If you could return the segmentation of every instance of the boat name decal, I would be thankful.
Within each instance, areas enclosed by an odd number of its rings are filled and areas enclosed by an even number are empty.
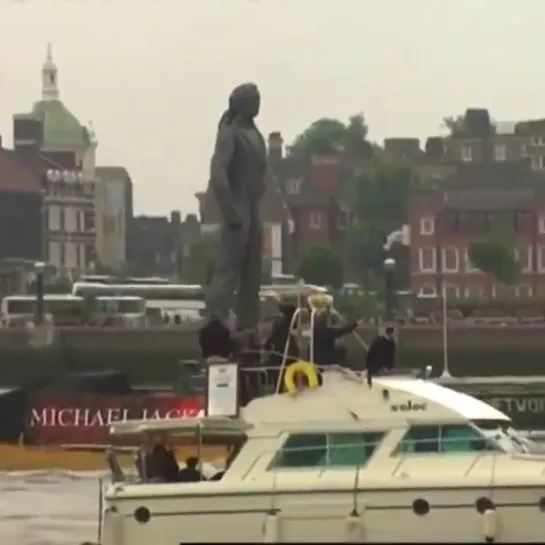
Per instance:
[[[427,411],[427,403],[423,402],[422,403],[409,400],[408,402],[390,405],[390,410],[393,412],[408,412]]]
[[[493,397],[483,396],[483,400],[499,410],[508,414],[519,413],[527,413],[540,414],[545,413],[545,397],[543,396],[528,397],[508,396],[503,396]]]
[[[29,423],[31,427],[98,427],[109,426],[114,423],[126,421],[132,419],[155,419],[160,420],[173,418],[198,416],[201,411],[189,409],[172,409],[168,410],[150,409],[141,409],[136,415],[134,410],[126,408],[101,408],[65,407],[63,408],[48,408],[32,409],[30,414]]]

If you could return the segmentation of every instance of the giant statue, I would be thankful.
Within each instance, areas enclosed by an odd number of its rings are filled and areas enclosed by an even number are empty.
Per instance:
[[[217,201],[222,217],[220,244],[212,278],[207,291],[206,312],[208,318],[219,318],[226,323],[231,308],[236,312],[238,330],[253,330],[259,322],[259,293],[261,280],[262,224],[260,216],[260,201],[265,191],[265,175],[267,162],[265,141],[254,121],[260,110],[260,92],[254,83],[246,83],[235,87],[229,98],[228,108],[223,114],[219,123],[214,152],[211,160],[209,188]]]

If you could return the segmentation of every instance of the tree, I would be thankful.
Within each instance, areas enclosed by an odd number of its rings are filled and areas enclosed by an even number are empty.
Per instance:
[[[371,144],[366,140],[368,131],[364,116],[361,112],[350,116],[347,125],[337,119],[327,118],[322,118],[314,122],[296,138],[290,150],[290,155],[308,157],[314,154],[328,154],[343,151],[349,154],[363,157],[371,153]]]
[[[483,272],[488,273],[499,282],[510,285],[514,284],[517,279],[519,270],[515,255],[513,246],[509,241],[502,237],[493,234],[479,237],[472,242],[468,249],[468,256],[474,266]]]
[[[451,136],[456,135],[464,131],[464,123],[465,119],[464,115],[458,115],[456,116],[451,116],[443,117],[442,126],[448,130]]]
[[[335,288],[340,288],[343,283],[343,273],[344,275],[342,260],[331,248],[323,246],[314,246],[309,249],[302,261],[297,274],[307,282],[312,284],[333,286]]]
[[[407,221],[407,205],[411,192],[425,187],[427,183],[408,161],[395,159],[383,151],[375,149],[375,152],[348,184],[346,197],[357,220],[349,233],[348,244],[353,268],[359,271],[361,280],[365,285],[370,277],[383,277],[383,261],[385,257],[383,246],[388,235],[394,231],[400,229]],[[392,250],[397,263],[397,277],[402,284],[408,283],[408,253],[405,248],[395,247]]]

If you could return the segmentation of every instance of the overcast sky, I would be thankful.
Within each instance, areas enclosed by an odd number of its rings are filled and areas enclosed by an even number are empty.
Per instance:
[[[312,121],[323,116],[344,118],[363,110],[375,141],[388,136],[424,136],[439,132],[442,116],[462,112],[467,106],[488,106],[494,119],[502,121],[545,116],[545,47],[543,41],[545,2],[537,0],[256,0],[0,0],[0,132],[6,145],[12,146],[12,113],[27,111],[40,96],[40,71],[48,41],[52,42],[64,104],[83,122],[93,121],[99,142],[98,163],[124,166],[129,170],[135,185],[135,206],[137,213],[164,214],[175,208],[185,213],[197,210],[194,192],[204,189],[216,125],[232,87],[242,81],[254,80],[261,88],[264,106],[258,123],[264,133],[280,129],[287,142]]]

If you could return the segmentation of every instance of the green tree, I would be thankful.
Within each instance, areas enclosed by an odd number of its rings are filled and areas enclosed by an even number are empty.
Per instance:
[[[407,221],[407,205],[411,192],[425,187],[427,183],[417,172],[410,162],[393,158],[382,150],[375,150],[374,154],[360,169],[347,186],[347,202],[350,202],[356,221],[349,234],[348,241],[349,252],[353,269],[358,270],[362,282],[366,284],[370,277],[383,277],[383,262],[385,255],[383,247],[387,236],[394,231],[400,229]],[[408,281],[408,253],[405,248],[394,246],[391,252],[397,263],[396,278],[403,287]]]
[[[504,284],[511,285],[515,283],[518,277],[519,269],[515,257],[513,244],[508,240],[495,234],[478,237],[472,242],[468,249],[468,254],[472,264],[481,271],[489,274],[496,280]]]
[[[343,276],[344,274],[342,260],[331,248],[323,246],[315,246],[310,248],[304,257],[298,271],[298,276],[304,279],[306,283],[331,286],[335,288],[340,288],[343,283]]]
[[[210,281],[217,251],[217,246],[213,240],[204,239],[192,244],[189,249],[189,256],[184,260],[183,275],[184,279],[187,283],[207,285]]]
[[[460,115],[443,117],[442,126],[448,130],[451,136],[459,134],[464,131],[464,122],[465,118],[462,114]]]
[[[297,137],[290,149],[290,155],[308,157],[314,154],[321,154],[336,153],[340,151],[363,157],[371,153],[371,145],[367,140],[368,129],[363,113],[358,113],[351,116],[346,124],[336,119],[328,118],[322,118],[314,122]]]

